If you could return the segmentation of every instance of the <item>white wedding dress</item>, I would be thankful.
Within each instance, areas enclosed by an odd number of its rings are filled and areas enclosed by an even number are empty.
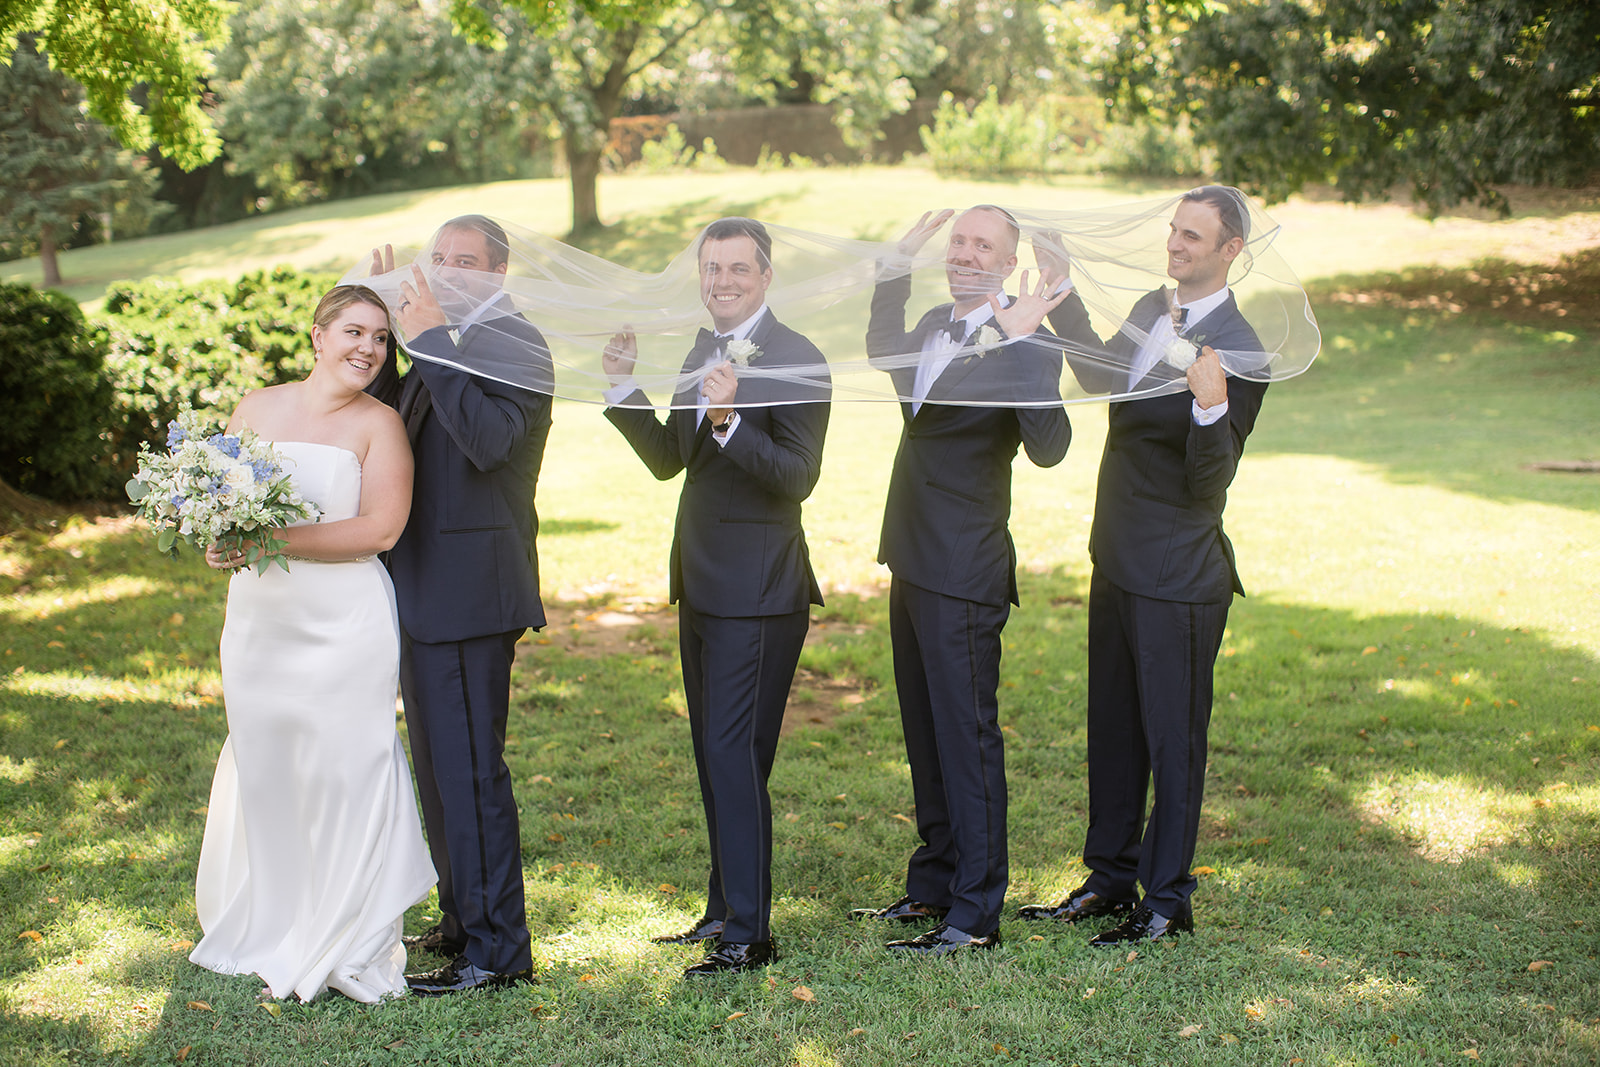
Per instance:
[[[226,974],[257,973],[275,996],[309,1000],[328,987],[367,1003],[405,991],[402,916],[437,880],[423,838],[409,772],[395,725],[399,651],[398,622],[392,585],[382,565],[374,560],[339,563],[291,561],[289,573],[273,564],[263,575],[244,567],[231,578],[220,652],[229,736],[222,749],[213,782],[196,882],[196,908],[204,936],[189,958],[200,966]],[[301,494],[323,508],[323,522],[352,517],[358,512],[362,469],[354,453],[329,445],[282,441],[276,444]]]

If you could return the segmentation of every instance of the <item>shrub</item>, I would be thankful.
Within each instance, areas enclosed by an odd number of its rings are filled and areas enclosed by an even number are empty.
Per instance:
[[[250,390],[305,377],[312,365],[311,319],[318,300],[337,280],[337,276],[279,268],[269,272],[254,272],[234,281],[212,280],[186,284],[172,279],[154,279],[117,287],[108,294],[103,318],[111,341],[105,364],[117,395],[111,430],[114,467],[125,474],[135,466],[139,443],[164,443],[166,425],[185,404],[212,422],[225,422],[242,396]]]
[[[1169,125],[1147,116],[1133,125],[1113,125],[1106,128],[1099,162],[1102,169],[1114,174],[1168,178],[1200,175],[1209,172],[1208,162],[1196,145],[1186,116],[1180,116],[1175,124]]]
[[[0,284],[0,478],[25,492],[55,500],[83,499],[103,495],[111,484],[105,462],[109,444],[102,432],[113,400],[113,389],[105,374],[106,337],[86,321],[75,303],[58,291],[37,291],[26,285]]]
[[[1099,103],[1079,97],[1045,97],[1001,103],[993,86],[983,99],[969,109],[946,92],[935,112],[933,127],[924,127],[920,134],[936,173],[988,176],[1077,171],[1087,167],[1086,147],[1097,140],[1096,119]]]
[[[645,140],[639,147],[639,168],[648,173],[659,173],[687,169],[713,171],[726,169],[728,163],[719,156],[714,138],[705,137],[698,149],[690,146],[680,128],[674,123],[669,123],[658,140]]]

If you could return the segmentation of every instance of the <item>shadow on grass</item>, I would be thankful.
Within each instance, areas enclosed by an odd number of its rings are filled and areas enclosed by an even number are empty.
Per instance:
[[[1374,464],[1399,483],[1430,484],[1499,501],[1531,501],[1600,512],[1600,475],[1528,469],[1532,463],[1600,459],[1600,441],[1593,431],[1600,419],[1600,366],[1590,357],[1595,331],[1553,319],[1540,325],[1502,321],[1487,313],[1456,314],[1447,310],[1320,303],[1317,308],[1324,339],[1324,353],[1303,377],[1275,385],[1268,393],[1249,451],[1332,455]]]
[[[759,219],[776,206],[800,198],[801,192],[789,191],[743,201],[733,201],[717,197],[707,197],[678,204],[668,209],[642,214],[624,214],[611,224],[567,239],[577,247],[618,264],[649,273],[660,272],[675,257],[683,252],[704,227],[719,218],[737,216]]]
[[[1600,662],[1527,633],[1425,613],[1370,616],[1256,598],[1235,603],[1219,669],[1199,864],[1198,937],[1177,948],[1111,959],[1086,947],[1086,930],[1034,928],[1005,916],[1002,952],[948,967],[906,967],[884,957],[880,943],[899,931],[845,923],[846,909],[895,898],[916,832],[879,597],[835,597],[824,613],[833,634],[805,652],[807,670],[868,680],[863,701],[784,740],[773,775],[775,928],[786,952],[772,979],[691,989],[676,978],[695,953],[645,942],[699,915],[708,855],[675,653],[668,640],[601,661],[542,648],[519,663],[507,752],[520,804],[530,923],[544,971],[538,985],[504,995],[363,1008],[333,999],[271,1017],[254,1005],[255,980],[214,976],[171,958],[135,952],[96,980],[112,1006],[134,986],[166,990],[159,1026],[128,1051],[163,1063],[187,1045],[216,1062],[290,1062],[311,1042],[356,1062],[490,1062],[490,1049],[554,1063],[582,1046],[587,1062],[709,1062],[730,1051],[732,1012],[779,1054],[883,1047],[863,1062],[893,1063],[920,1049],[951,1063],[991,1063],[995,1044],[1040,1060],[1070,1053],[1074,1063],[1155,1062],[1189,1012],[1232,1029],[1248,1058],[1401,1034],[1401,1052],[1451,1059],[1465,1040],[1546,1050],[1560,1037],[1576,1062],[1597,1046],[1591,1026],[1600,974],[1584,936],[1599,920],[1600,733],[1595,698]],[[204,799],[223,730],[220,707],[190,700],[180,667],[147,672],[138,655],[177,656],[189,628],[215,641],[217,589],[198,586],[188,625],[164,620],[166,598],[200,576],[174,564],[171,576],[116,602],[63,603],[42,620],[70,637],[19,674],[1,677],[0,753],[12,775],[0,781],[0,840],[38,832],[38,845],[7,851],[0,875],[0,930],[41,930],[42,943],[0,938],[0,995],[38,997],[39,1016],[10,1009],[0,1049],[37,1062],[104,1057],[110,1020],[52,1018],[48,986],[77,948],[64,910],[101,900],[142,935],[195,937],[190,898]],[[1022,576],[1024,605],[1007,626],[1001,697],[1011,795],[1012,904],[1052,897],[1079,884],[1084,811],[1084,582],[1069,572]],[[92,672],[100,689],[76,690],[78,636],[133,621],[138,644]],[[3,592],[64,574],[51,588],[66,602],[87,589],[52,548]],[[79,546],[100,581],[144,541],[132,536]],[[37,620],[5,619],[5,643],[18,648]],[[788,995],[799,984],[818,991],[820,1008]],[[450,1043],[462,1031],[474,1033],[472,1059]],[[1529,960],[1551,960],[1551,974],[1528,972]],[[160,683],[168,701],[137,694]],[[1329,1018],[1357,1038],[1323,1031]],[[1266,1022],[1237,1018],[1250,1005]]]

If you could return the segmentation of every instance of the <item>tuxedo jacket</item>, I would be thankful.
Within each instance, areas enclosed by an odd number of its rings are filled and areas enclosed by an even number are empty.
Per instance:
[[[1016,553],[1008,525],[1011,506],[1012,463],[1021,445],[1033,463],[1046,468],[1062,461],[1072,433],[1059,393],[1061,357],[1052,347],[1021,341],[981,356],[974,354],[953,360],[931,385],[927,397],[914,414],[909,402],[902,402],[903,427],[888,490],[878,557],[901,580],[936,593],[995,606],[1018,602],[1015,574]],[[880,282],[874,291],[867,339],[868,359],[920,351],[928,335],[950,324],[951,303],[932,308],[907,332],[904,309],[910,293],[909,275]],[[997,397],[1004,395],[1021,400],[1055,400],[1051,407],[980,407],[940,403],[966,396]],[[901,397],[911,395],[917,368],[907,366],[888,370]]]
[[[1231,544],[1221,525],[1227,491],[1263,401],[1266,383],[1228,376],[1228,415],[1209,426],[1196,425],[1192,416],[1193,395],[1188,391],[1109,404],[1107,437],[1099,475],[1089,554],[1096,567],[1121,589],[1153,599],[1195,603],[1228,601],[1235,591],[1243,596]],[[1199,346],[1260,352],[1261,344],[1231,295],[1203,319],[1186,327],[1181,336]],[[1102,347],[1079,295],[1074,291],[1049,315],[1052,328],[1064,339],[1094,348]],[[1165,288],[1143,296],[1128,315],[1128,323],[1144,332],[1169,310]],[[1084,388],[1101,393],[1126,387],[1124,372],[1101,371],[1106,381],[1091,380],[1074,364]],[[1139,342],[1122,331],[1102,346],[1108,351],[1132,358]],[[1110,381],[1110,374],[1123,375],[1123,381]]]
[[[551,422],[552,398],[418,358],[403,378],[388,367],[368,391],[395,406],[406,425],[415,460],[412,507],[406,528],[387,556],[402,626],[414,640],[431,643],[466,640],[546,624],[539,592],[535,491]],[[418,352],[472,364],[475,356],[494,362],[536,360],[535,375],[553,381],[549,351],[538,329],[514,314],[467,327],[456,342],[444,326],[426,331],[410,342]]]
[[[649,400],[638,390],[625,400],[632,407],[610,407],[605,413],[657,478],[665,481],[685,471],[670,556],[670,599],[675,603],[682,599],[701,614],[736,618],[788,614],[823,602],[810,562],[802,524],[802,504],[817,482],[831,405],[813,402],[750,406],[784,395],[784,382],[756,377],[740,377],[735,405],[740,421],[724,447],[712,439],[710,423],[697,412],[697,383],[678,393],[664,423],[647,407]],[[751,365],[757,369],[796,366],[816,367],[814,381],[828,382],[823,355],[808,339],[779,322],[769,308],[748,337],[762,352]],[[684,374],[697,373],[714,351],[713,334],[702,329],[684,364]]]

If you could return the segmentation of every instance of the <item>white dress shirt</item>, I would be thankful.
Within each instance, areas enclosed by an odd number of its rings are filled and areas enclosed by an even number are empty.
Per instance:
[[[713,331],[720,340],[718,345],[708,356],[702,365],[702,371],[708,371],[726,360],[725,347],[730,340],[746,339],[768,309],[764,303],[755,313],[726,334]],[[606,389],[603,394],[607,405],[616,405],[638,389],[635,379],[630,375],[623,383]],[[721,446],[726,444],[738,427],[739,417],[736,409],[730,416],[726,431],[720,433],[713,430],[712,437]],[[709,403],[704,393],[700,392],[697,396],[696,428],[704,417]]]
[[[1163,314],[1148,328],[1148,335],[1136,354],[1129,376],[1129,389],[1134,389],[1162,359],[1169,344],[1178,337],[1169,314]],[[1185,329],[1191,329],[1227,300],[1230,291],[1226,286],[1214,293],[1178,306],[1186,311]],[[1201,408],[1196,400],[1192,406],[1192,415],[1197,425],[1211,425],[1227,414],[1228,406],[1225,400],[1212,408]]]
[[[917,414],[932,385],[954,359],[962,346],[957,344],[943,331],[934,331],[925,339],[913,384],[912,399],[913,415]],[[951,325],[958,321],[965,322],[964,344],[971,344],[977,332],[994,318],[992,306],[986,301],[958,320],[952,314]],[[1002,307],[1009,307],[1012,299],[1003,293],[999,294]]]

